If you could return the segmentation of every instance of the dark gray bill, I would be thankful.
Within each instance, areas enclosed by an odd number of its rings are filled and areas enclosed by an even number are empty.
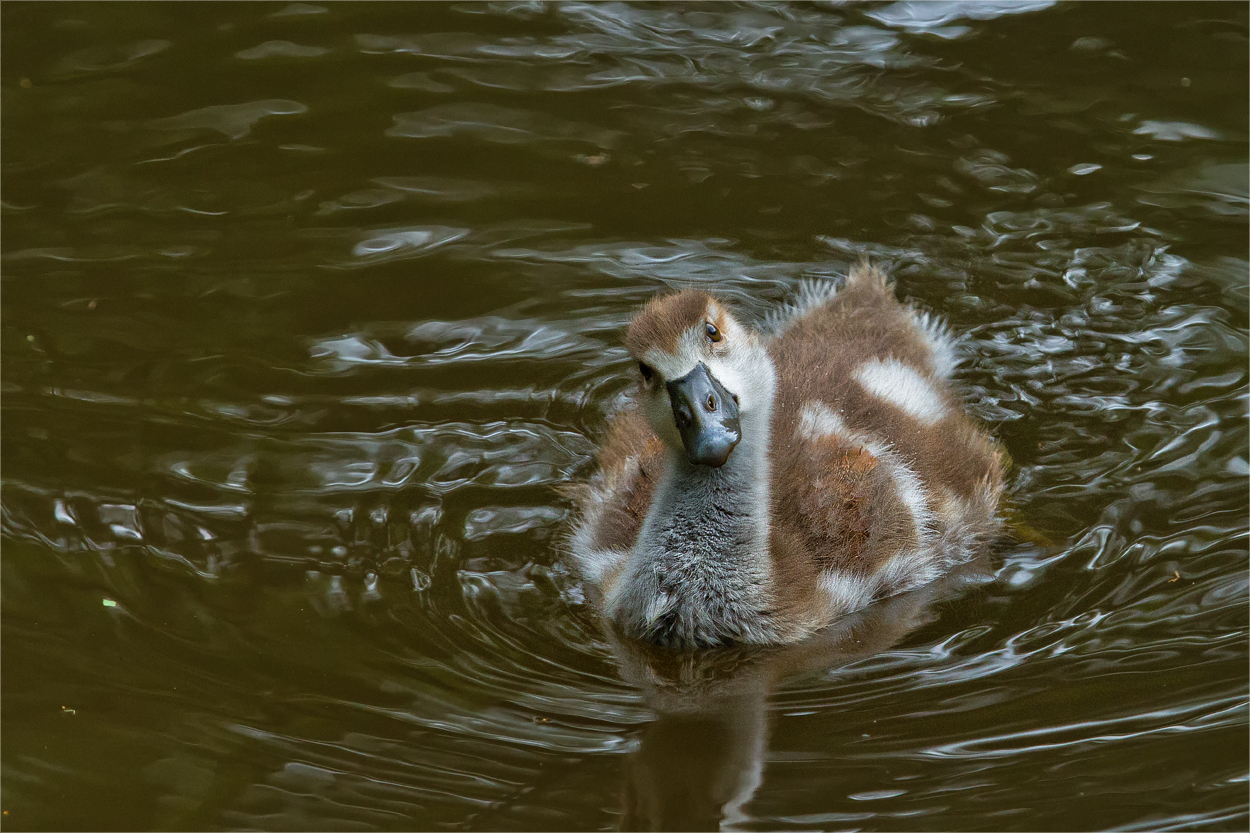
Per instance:
[[[689,459],[691,463],[716,467],[722,466],[741,438],[738,405],[733,396],[712,376],[704,363],[700,362],[690,373],[683,377],[666,383],[676,423]]]

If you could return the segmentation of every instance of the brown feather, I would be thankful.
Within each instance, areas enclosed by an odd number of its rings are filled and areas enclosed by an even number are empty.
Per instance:
[[[604,476],[617,488],[617,499],[606,507],[597,526],[594,543],[597,548],[620,550],[632,547],[648,510],[663,460],[662,443],[639,412],[631,409],[621,413],[613,421],[599,459]]]
[[[625,340],[626,347],[635,358],[641,359],[649,349],[656,348],[666,352],[673,352],[683,332],[702,323],[713,298],[705,292],[694,289],[653,298],[632,321],[626,333]]]
[[[882,273],[875,268],[854,269],[846,285],[833,299],[802,316],[769,346],[779,379],[773,421],[774,469],[774,525],[793,529],[808,557],[821,567],[838,567],[867,575],[916,539],[909,512],[899,500],[884,470],[831,437],[817,442],[796,438],[803,406],[819,401],[835,412],[850,431],[884,439],[915,474],[930,495],[942,487],[968,500],[986,485],[996,497],[1003,487],[998,445],[975,426],[948,383],[935,376],[930,347]],[[856,368],[871,360],[895,359],[925,375],[947,406],[946,415],[934,425],[923,425],[902,410],[868,393],[854,380]],[[803,558],[803,554],[774,547],[774,563]]]

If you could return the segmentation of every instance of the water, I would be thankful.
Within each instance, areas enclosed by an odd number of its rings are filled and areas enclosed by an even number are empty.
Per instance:
[[[371,4],[5,4],[3,11],[3,375],[3,824],[10,829],[577,829],[678,826],[766,829],[1246,829],[1247,817],[1247,12],[1243,4],[896,3],[879,5]],[[666,286],[708,285],[757,317],[807,277],[838,274],[865,254],[893,270],[902,295],[945,316],[969,341],[960,388],[1011,453],[1011,536],[959,577],[869,609],[798,649],[678,657],[613,643],[595,621],[557,548],[571,507],[558,487],[588,473],[595,441],[630,386],[620,330],[639,303]]]

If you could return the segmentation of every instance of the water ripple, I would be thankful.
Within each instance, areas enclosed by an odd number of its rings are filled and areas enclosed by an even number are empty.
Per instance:
[[[6,820],[25,827],[298,828],[970,828],[1228,829],[1245,827],[1247,388],[1245,11],[1121,13],[1098,3],[674,4],[496,2],[411,6],[206,4],[188,17],[114,6],[6,6],[3,393],[4,774]],[[958,390],[1010,453],[1008,535],[967,573],[874,605],[791,650],[673,655],[621,640],[597,622],[561,551],[571,506],[562,487],[587,475],[596,441],[635,383],[619,336],[635,309],[658,290],[706,287],[755,323],[808,278],[835,279],[865,256],[892,272],[901,296],[945,317],[963,338]]]
[[[618,143],[622,135],[619,131],[600,128],[590,124],[564,120],[537,112],[486,104],[459,103],[436,106],[423,111],[395,114],[395,125],[386,131],[388,136],[407,138],[425,138],[467,136],[491,143],[508,144],[526,144],[560,142],[586,144],[608,150]]]
[[[145,122],[144,126],[150,129],[169,131],[185,131],[212,130],[222,134],[232,141],[248,135],[257,122],[264,118],[273,116],[302,114],[308,111],[307,106],[297,101],[274,99],[267,99],[238,104],[210,106],[163,118],[155,119]]]

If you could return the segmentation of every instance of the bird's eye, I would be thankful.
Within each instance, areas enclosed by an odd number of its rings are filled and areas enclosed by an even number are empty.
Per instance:
[[[648,365],[642,362],[639,362],[638,367],[644,381],[650,381],[654,374],[654,370]]]
[[[708,339],[713,343],[721,341],[723,337],[718,328],[710,322],[706,322],[705,329]]]

